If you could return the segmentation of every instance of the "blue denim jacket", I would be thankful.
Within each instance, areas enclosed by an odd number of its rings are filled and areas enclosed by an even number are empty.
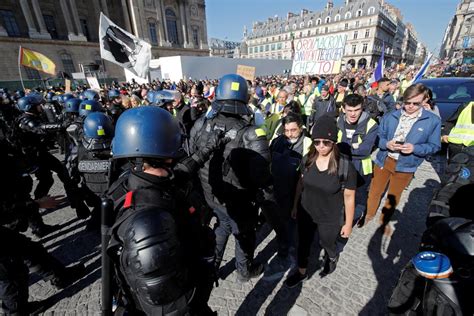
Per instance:
[[[422,114],[412,127],[405,140],[406,143],[410,143],[414,145],[414,151],[410,154],[400,154],[395,171],[404,172],[415,172],[417,168],[422,162],[427,155],[433,154],[440,150],[441,146],[441,121],[439,117],[429,111],[422,110]],[[401,110],[397,110],[383,115],[379,128],[379,151],[376,156],[375,162],[379,167],[383,167],[385,160],[388,155],[388,150],[386,146],[387,142],[393,139],[396,130],[398,125],[401,114]]]

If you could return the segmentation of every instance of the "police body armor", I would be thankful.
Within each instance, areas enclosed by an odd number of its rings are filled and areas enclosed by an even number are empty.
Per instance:
[[[148,315],[165,315],[170,314],[181,315],[186,313],[188,304],[195,289],[190,285],[188,271],[184,264],[185,260],[182,245],[178,237],[177,222],[174,213],[176,206],[170,194],[149,189],[139,189],[127,193],[122,208],[116,221],[111,230],[111,241],[107,251],[114,263],[121,289],[125,298],[133,299],[134,304],[129,301],[126,307],[128,313],[140,311]]]
[[[211,119],[203,117],[196,122],[195,127],[196,135],[191,135],[195,151],[205,145],[210,133],[217,129],[225,131],[225,136],[232,140],[225,145],[224,151],[215,151],[212,157],[205,164],[199,173],[207,202],[213,207],[241,199],[252,199],[257,189],[262,187],[262,183],[267,183],[269,175],[268,169],[269,153],[266,137],[263,131],[247,122],[242,118],[230,116],[219,115]]]
[[[78,170],[84,182],[88,189],[98,196],[102,196],[108,189],[108,177],[110,165],[109,156],[110,158],[110,149],[106,148],[100,151],[96,150],[88,150],[82,144],[78,146],[77,156],[78,162]]]
[[[429,214],[427,218],[427,225],[428,227],[440,219],[451,216],[467,218],[474,221],[474,214],[470,208],[465,206],[470,205],[472,198],[472,193],[474,189],[474,147],[466,147],[462,152],[455,155],[451,160],[446,170],[447,179],[435,193],[429,207]]]

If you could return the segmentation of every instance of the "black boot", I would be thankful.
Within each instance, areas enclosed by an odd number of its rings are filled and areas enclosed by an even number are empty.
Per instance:
[[[324,267],[322,272],[320,273],[321,277],[323,277],[330,274],[334,272],[337,266],[338,258],[339,260],[339,255],[338,255],[334,258],[330,258],[327,254],[325,257]]]
[[[261,275],[264,271],[264,266],[261,262],[260,264],[251,264],[250,267],[247,272],[246,272],[242,274],[241,272],[237,271],[237,278],[239,282],[248,282],[251,278],[255,278]]]
[[[58,273],[57,272],[51,281],[52,285],[59,289],[63,289],[69,286],[77,281],[82,278],[85,274],[85,268],[84,264],[80,263],[69,267],[67,267]]]
[[[41,238],[42,238],[50,234],[58,229],[58,225],[50,225],[45,224],[32,228],[32,232],[36,237]]]

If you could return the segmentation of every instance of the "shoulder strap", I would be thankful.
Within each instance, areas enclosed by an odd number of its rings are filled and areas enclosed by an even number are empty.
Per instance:
[[[342,157],[339,159],[338,176],[340,180],[342,189],[344,189],[348,178],[348,173],[349,165],[350,161],[346,158]]]

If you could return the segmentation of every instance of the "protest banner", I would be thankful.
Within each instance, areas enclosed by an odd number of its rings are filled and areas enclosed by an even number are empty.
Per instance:
[[[96,77],[88,76],[87,75],[86,79],[90,86],[90,89],[100,91],[100,85]]]
[[[71,91],[71,80],[67,79],[65,79],[65,91],[66,93],[70,93]]]
[[[247,80],[253,81],[255,77],[256,68],[251,66],[239,65],[237,65],[237,71],[236,73],[241,76]]]
[[[335,74],[340,72],[343,55],[347,37],[346,34],[339,34],[335,35],[329,35],[298,39],[294,42],[295,50],[291,74],[294,75],[317,74]]]

